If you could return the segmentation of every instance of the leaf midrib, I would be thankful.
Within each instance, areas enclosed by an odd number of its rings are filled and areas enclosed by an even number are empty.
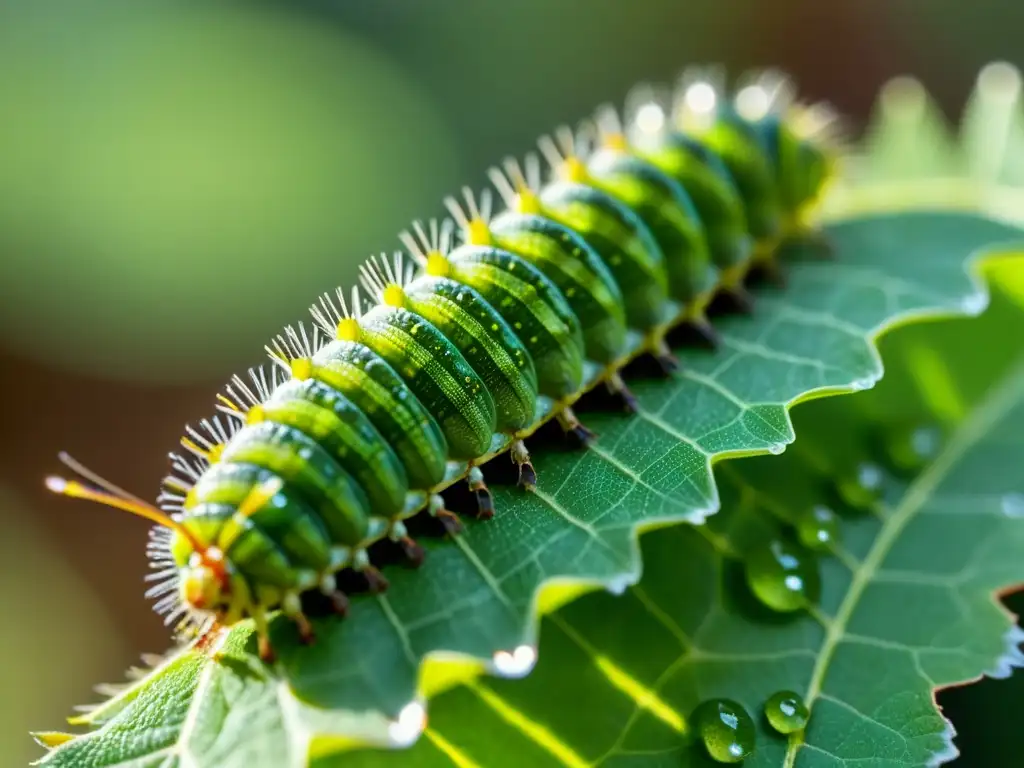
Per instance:
[[[871,581],[895,542],[912,519],[955,465],[1024,395],[1024,358],[1021,358],[996,386],[990,388],[977,406],[955,431],[939,456],[911,483],[901,501],[884,521],[882,527],[867,556],[854,571],[851,584],[837,612],[826,628],[826,634],[804,699],[809,709],[822,694],[822,687],[836,648],[845,636],[848,624],[866,587]],[[783,768],[793,768],[797,754],[804,743],[804,731],[789,741]]]

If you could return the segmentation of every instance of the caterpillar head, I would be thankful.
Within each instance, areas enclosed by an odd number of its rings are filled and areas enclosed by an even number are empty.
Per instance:
[[[194,534],[185,541],[172,541],[169,548],[175,561],[180,562],[184,550],[189,552],[177,575],[178,596],[192,623],[201,623],[201,618],[224,624],[231,624],[242,616],[250,606],[251,595],[244,579],[234,572],[219,546],[201,543]],[[252,488],[234,511],[233,519],[240,522],[264,507],[284,486],[280,477],[274,478]],[[178,538],[181,534],[175,529],[171,538]]]
[[[179,574],[179,596],[183,604],[193,611],[218,615],[227,614],[231,600],[231,581],[223,562],[223,554],[217,548],[210,548],[202,555],[196,551]]]
[[[205,541],[181,521],[180,517],[139,499],[94,473],[63,452],[59,458],[76,476],[70,479],[52,475],[45,480],[49,491],[66,496],[91,501],[145,518],[157,524],[152,531],[148,550],[154,571],[146,580],[158,582],[146,592],[148,597],[159,598],[154,609],[165,615],[167,624],[178,621],[179,630],[203,633],[219,619],[239,613],[249,599],[244,584],[238,585],[221,550]],[[180,457],[175,457],[188,467],[189,474],[203,471],[198,465]],[[180,502],[168,501],[169,506],[180,507]]]

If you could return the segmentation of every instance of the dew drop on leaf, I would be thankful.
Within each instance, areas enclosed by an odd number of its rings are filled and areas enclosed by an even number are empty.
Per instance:
[[[871,462],[865,462],[858,465],[851,477],[844,478],[839,481],[837,489],[841,498],[852,507],[859,510],[868,510],[879,500],[884,480],[884,473],[881,467]]]
[[[756,736],[755,726],[753,720],[740,704],[729,699],[711,699],[700,704],[695,710],[692,717],[695,728],[709,756],[718,762],[725,763],[738,763],[753,753],[755,748]]]
[[[942,445],[942,433],[936,426],[924,425],[897,431],[888,437],[887,444],[887,450],[890,460],[895,468],[905,471],[919,471],[936,456]]]
[[[809,508],[802,513],[796,522],[796,530],[800,543],[812,550],[827,551],[839,542],[839,521],[833,510],[824,505],[818,504]]]
[[[1002,497],[1001,506],[1003,513],[1012,518],[1024,518],[1024,494],[1012,492],[1006,494]]]
[[[820,594],[820,579],[817,560],[813,554],[795,544],[775,538],[750,551],[745,558],[745,572],[747,583],[756,597],[764,604],[775,611],[790,612],[802,609],[817,601]]]
[[[793,691],[783,690],[775,693],[765,702],[765,714],[771,726],[781,734],[790,734],[801,730],[805,728],[809,718],[809,710],[799,695]]]

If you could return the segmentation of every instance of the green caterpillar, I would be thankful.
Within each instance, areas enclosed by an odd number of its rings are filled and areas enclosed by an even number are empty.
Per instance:
[[[462,477],[475,495],[480,518],[495,514],[480,465],[508,450],[525,493],[538,483],[524,440],[550,418],[584,442],[594,438],[571,409],[581,394],[602,382],[632,411],[637,405],[620,374],[625,364],[640,354],[652,353],[670,374],[678,365],[664,339],[668,331],[686,323],[711,347],[717,338],[705,312],[716,296],[748,312],[747,276],[755,267],[780,276],[773,255],[783,239],[815,235],[810,218],[840,155],[836,119],[826,107],[796,104],[787,81],[774,71],[751,76],[728,100],[714,77],[688,71],[672,94],[644,85],[629,94],[625,122],[607,105],[575,132],[565,127],[538,142],[550,174],[546,182],[536,153],[489,173],[507,210],[492,218],[490,192],[445,200],[453,219],[415,225],[399,237],[409,253],[371,259],[362,269],[362,288],[323,295],[312,311],[314,326],[290,326],[267,347],[274,365],[233,379],[219,396],[218,415],[189,430],[155,507],[131,496],[65,458],[83,480],[47,479],[52,490],[124,509],[158,522],[150,546],[157,611],[199,637],[248,617],[256,623],[262,657],[271,659],[267,612],[280,609],[295,622],[304,641],[313,638],[299,595],[319,588],[342,614],[349,603],[335,575],[347,568],[364,574],[372,591],[388,586],[367,555],[370,544],[389,537],[417,564],[424,554],[402,522],[425,509],[455,535],[461,525],[439,494]]]

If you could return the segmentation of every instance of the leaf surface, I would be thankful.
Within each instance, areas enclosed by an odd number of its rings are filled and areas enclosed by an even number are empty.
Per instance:
[[[187,655],[95,712],[88,721],[103,727],[48,754],[46,765],[302,766],[309,748],[326,753],[351,738],[378,743],[402,743],[410,734],[392,721],[420,690],[431,693],[479,668],[478,662],[452,666],[433,662],[422,680],[419,667],[428,655],[489,660],[497,653],[535,645],[538,612],[594,586],[620,592],[640,576],[637,530],[682,521],[699,523],[720,506],[710,462],[729,456],[779,451],[794,438],[786,408],[807,397],[871,387],[883,373],[873,340],[882,329],[919,317],[978,313],[987,303],[983,287],[969,274],[971,259],[996,245],[1022,238],[1020,231],[972,214],[922,212],[867,216],[831,225],[827,231],[835,246],[834,261],[792,253],[785,290],[762,290],[754,316],[722,318],[716,325],[724,341],[718,352],[680,351],[685,372],[672,379],[644,377],[630,379],[642,409],[637,417],[597,410],[584,417],[600,437],[591,449],[571,450],[543,444],[532,447],[540,480],[533,495],[499,483],[493,487],[498,514],[493,521],[469,524],[457,541],[429,540],[427,563],[418,571],[388,569],[392,587],[384,597],[356,599],[349,618],[318,620],[316,645],[301,648],[289,623],[276,621],[273,636],[281,661],[273,672],[257,663],[248,625],[234,629],[216,660],[197,671]],[[697,609],[693,583],[677,592]]]
[[[799,440],[784,456],[746,459],[716,466],[723,509],[703,526],[679,526],[643,536],[644,579],[619,598],[595,593],[544,618],[538,668],[524,681],[481,680],[443,694],[433,702],[427,736],[407,755],[366,754],[347,758],[346,765],[388,765],[391,758],[410,765],[716,766],[694,743],[690,713],[704,698],[725,697],[739,701],[757,721],[757,751],[742,764],[749,767],[898,768],[935,764],[954,757],[953,731],[933,703],[936,688],[966,682],[980,675],[1005,676],[1024,663],[1023,633],[996,600],[995,591],[1024,583],[1024,358],[1019,341],[1024,330],[1024,309],[1001,293],[982,319],[949,321],[900,330],[882,344],[887,377],[871,392],[813,403],[793,412]],[[842,513],[842,543],[835,555],[821,557],[822,598],[811,612],[772,614],[757,603],[741,575],[747,551],[788,528],[804,508],[824,502]],[[806,732],[789,738],[772,732],[761,711],[766,698],[782,688],[799,692],[813,709]],[[944,435],[936,454],[918,471],[895,470],[885,450],[917,428],[939,429]],[[882,491],[870,509],[856,509],[839,501],[835,483],[851,480],[866,465],[883,469]],[[1009,276],[1019,281],[1024,262],[1018,260]],[[315,768],[342,764],[324,759]]]

